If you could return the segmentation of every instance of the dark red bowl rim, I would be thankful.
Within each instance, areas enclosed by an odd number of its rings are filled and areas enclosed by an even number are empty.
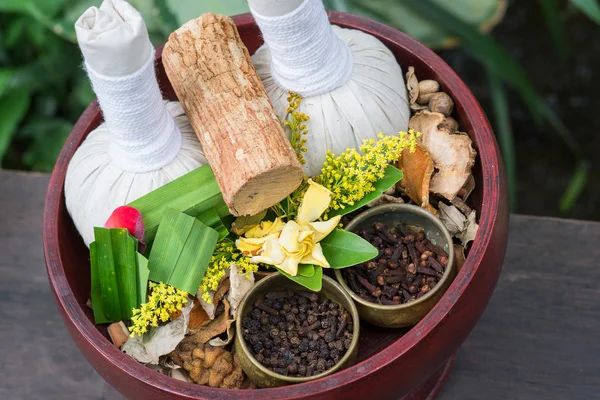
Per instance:
[[[427,65],[434,66],[438,75],[444,77],[448,90],[453,93],[455,102],[463,106],[466,119],[476,122],[480,162],[483,172],[483,201],[480,219],[480,227],[468,257],[460,272],[443,297],[425,318],[390,346],[369,358],[331,376],[315,381],[281,388],[263,389],[255,392],[212,388],[181,382],[157,373],[150,373],[149,369],[123,353],[105,338],[88,319],[76,299],[65,276],[58,244],[58,217],[60,208],[64,206],[63,189],[67,166],[81,138],[69,137],[62,149],[55,168],[51,176],[44,210],[43,233],[44,251],[50,283],[60,305],[81,337],[93,348],[123,373],[165,392],[191,399],[217,395],[222,399],[233,399],[272,396],[283,396],[288,399],[301,398],[308,393],[316,394],[325,393],[336,387],[349,384],[365,377],[372,371],[383,368],[402,356],[418,342],[424,339],[441,320],[448,314],[480,267],[485,250],[489,245],[499,209],[500,187],[499,169],[501,164],[496,151],[496,142],[486,117],[477,101],[466,86],[450,67],[441,60],[434,52],[407,35],[383,24],[359,16],[338,12],[329,12],[331,22],[342,27],[361,30],[376,36],[384,36],[388,42],[394,43]],[[95,100],[87,108],[74,128],[84,120],[88,121],[100,110]],[[253,24],[254,20],[250,14],[233,17],[238,25]]]

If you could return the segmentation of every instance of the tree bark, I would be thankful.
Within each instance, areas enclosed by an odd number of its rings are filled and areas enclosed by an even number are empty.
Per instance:
[[[162,58],[166,73],[197,135],[223,194],[224,199],[233,215],[253,215],[277,203],[289,195],[302,181],[304,173],[280,121],[274,111],[265,89],[251,61],[248,50],[242,42],[234,22],[225,16],[208,13],[188,22],[171,34],[164,48]]]

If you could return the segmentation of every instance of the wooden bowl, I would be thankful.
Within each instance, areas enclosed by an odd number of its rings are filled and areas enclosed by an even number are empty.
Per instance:
[[[44,210],[43,241],[49,280],[62,317],[78,348],[103,378],[125,396],[132,399],[324,399],[405,398],[410,399],[431,398],[439,391],[448,374],[457,349],[466,338],[485,309],[499,275],[506,251],[509,217],[505,177],[501,157],[493,134],[486,117],[476,100],[462,81],[436,54],[405,34],[382,24],[360,17],[343,13],[329,12],[332,23],[347,28],[358,29],[378,37],[395,55],[403,67],[414,66],[420,79],[435,79],[440,83],[441,89],[453,97],[455,104],[455,116],[461,127],[473,139],[478,155],[474,170],[476,189],[471,198],[480,220],[480,227],[464,265],[449,289],[427,316],[411,329],[385,329],[362,325],[357,364],[349,368],[319,380],[284,387],[245,391],[217,389],[181,382],[154,371],[125,356],[107,338],[105,326],[94,326],[92,312],[86,305],[90,290],[89,252],[76,230],[65,208],[64,183],[67,166],[77,148],[89,133],[101,123],[102,117],[96,100],[84,111],[64,145],[51,177]],[[235,17],[241,37],[252,54],[261,44],[260,34],[250,14]],[[176,99],[160,61],[162,47],[157,52],[157,73],[165,98]]]

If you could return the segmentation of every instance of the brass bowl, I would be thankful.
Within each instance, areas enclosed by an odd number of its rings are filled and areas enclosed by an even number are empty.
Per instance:
[[[234,344],[234,350],[238,357],[242,368],[248,377],[260,387],[274,387],[311,381],[327,376],[351,366],[355,363],[358,351],[358,343],[360,327],[358,311],[351,297],[331,278],[323,275],[323,284],[320,294],[341,305],[352,315],[353,325],[353,337],[349,348],[340,361],[328,370],[316,375],[308,377],[291,377],[273,372],[256,360],[242,335],[242,318],[249,314],[256,300],[263,299],[265,294],[272,291],[281,291],[287,289],[294,291],[307,289],[280,274],[276,273],[260,280],[250,291],[241,302],[236,323],[236,332]]]
[[[445,250],[448,254],[448,264],[438,284],[425,295],[409,303],[394,305],[382,305],[364,300],[348,287],[339,269],[334,270],[337,280],[344,289],[352,298],[356,304],[361,321],[366,321],[374,325],[391,328],[409,327],[417,324],[434,306],[442,296],[450,285],[456,273],[454,265],[453,246],[452,240],[448,231],[437,217],[422,208],[412,205],[391,203],[374,207],[360,214],[350,221],[345,229],[352,232],[357,232],[363,229],[371,227],[376,222],[382,222],[391,228],[396,224],[402,222],[407,225],[407,229],[416,232],[423,230],[431,242]]]

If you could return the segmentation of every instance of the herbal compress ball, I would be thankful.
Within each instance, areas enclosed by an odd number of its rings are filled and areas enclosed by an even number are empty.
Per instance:
[[[155,52],[149,40],[147,30],[141,15],[124,0],[105,0],[99,8],[91,7],[78,19],[75,25],[78,41],[85,60],[84,65],[98,99],[105,121],[89,135],[75,153],[68,167],[65,183],[66,205],[76,227],[88,246],[93,240],[93,226],[102,226],[114,209],[128,203],[206,163],[199,143],[179,102],[164,102],[156,79],[154,67]]]
[[[252,60],[263,82],[277,114],[282,121],[288,117],[288,91],[293,91],[305,97],[299,110],[309,116],[305,172],[310,176],[318,175],[323,164],[327,149],[337,154],[349,148],[358,148],[363,139],[374,139],[380,131],[390,135],[407,129],[410,113],[402,70],[391,51],[375,37],[359,31],[331,26],[321,0],[249,0],[249,5],[266,43],[253,55]]]

